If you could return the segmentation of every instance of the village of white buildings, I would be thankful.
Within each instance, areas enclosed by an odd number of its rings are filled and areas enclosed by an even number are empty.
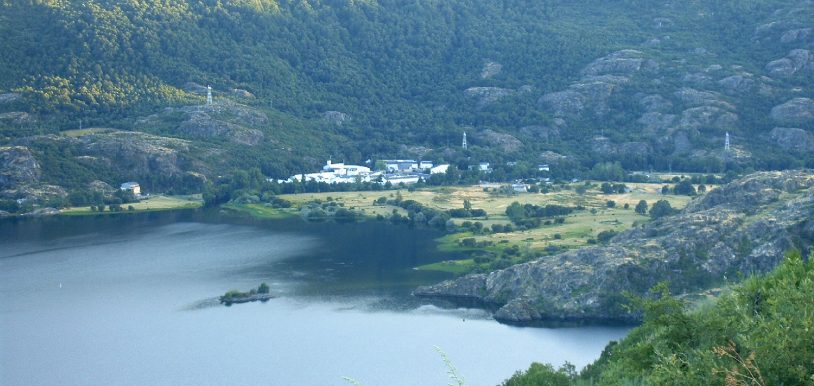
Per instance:
[[[384,185],[388,183],[394,185],[403,184],[407,185],[417,183],[433,174],[446,173],[450,164],[435,165],[430,161],[402,160],[383,160],[376,163],[379,167],[375,170],[371,168],[371,160],[365,163],[369,166],[351,165],[343,163],[334,163],[329,159],[320,172],[297,174],[285,180],[276,180],[280,183],[309,181],[322,182],[330,184],[341,183],[376,182]],[[488,169],[488,163],[484,166]]]

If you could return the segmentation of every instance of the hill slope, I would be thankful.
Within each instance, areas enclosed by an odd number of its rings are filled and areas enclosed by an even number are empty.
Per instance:
[[[442,159],[464,166],[474,160],[548,162],[556,164],[555,171],[569,176],[602,161],[620,161],[625,168],[716,172],[749,168],[786,168],[811,163],[814,150],[814,92],[810,87],[814,78],[814,4],[807,0],[652,2],[630,0],[569,2],[563,1],[327,1],[238,0],[215,2],[110,1],[62,2],[30,1],[4,2],[0,8],[0,51],[0,141],[6,145],[30,146],[42,164],[41,140],[26,138],[89,126],[107,127],[193,141],[196,146],[218,150],[221,162],[182,166],[180,170],[211,176],[234,167],[260,167],[267,176],[282,177],[319,165],[327,156],[352,162],[397,156]],[[216,103],[239,104],[253,113],[211,121],[189,109],[204,102],[207,83],[214,87]],[[87,178],[107,176],[103,170],[80,163],[80,151],[59,161],[88,171]],[[49,182],[64,185],[74,175],[53,170]],[[462,130],[469,132],[470,149],[462,152],[458,145]],[[732,135],[733,151],[722,152],[725,131]],[[117,173],[120,180],[141,177]]]

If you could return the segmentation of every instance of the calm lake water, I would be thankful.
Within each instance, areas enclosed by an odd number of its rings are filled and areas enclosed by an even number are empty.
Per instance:
[[[444,274],[412,270],[417,265],[451,258],[434,251],[434,231],[371,222],[356,224],[307,224],[297,219],[267,222],[226,217],[211,210],[96,217],[0,220],[0,385],[217,385],[221,384],[310,385],[349,385],[342,377],[349,376],[365,385],[447,385],[446,367],[433,347],[440,346],[470,385],[494,385],[535,361],[582,366],[597,358],[608,341],[623,337],[627,327],[524,328],[498,324],[482,311],[471,309],[441,309],[408,295],[415,286],[444,280]],[[279,297],[265,303],[219,306],[214,298],[232,288],[247,290],[265,281]]]

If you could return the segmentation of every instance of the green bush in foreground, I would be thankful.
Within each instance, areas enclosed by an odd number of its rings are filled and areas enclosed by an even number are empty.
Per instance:
[[[619,343],[613,342],[606,347],[599,359],[576,375],[564,368],[556,370],[549,365],[534,364],[526,372],[519,372],[506,381],[504,385],[740,385],[814,385],[814,276],[814,264],[811,260],[804,262],[799,252],[790,252],[783,263],[767,276],[750,278],[719,299],[715,304],[693,311],[687,311],[681,301],[670,296],[665,285],[656,286],[653,292],[660,295],[657,299],[635,301],[645,312],[644,322]]]

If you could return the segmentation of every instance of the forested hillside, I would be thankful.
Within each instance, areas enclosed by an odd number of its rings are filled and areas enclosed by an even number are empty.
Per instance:
[[[562,176],[578,175],[601,161],[619,161],[626,170],[650,169],[715,172],[812,166],[814,150],[814,53],[814,4],[810,1],[781,0],[661,2],[635,0],[541,1],[268,0],[194,1],[28,1],[3,1],[0,12],[0,140],[6,160],[30,154],[37,167],[28,179],[4,170],[2,190],[39,183],[81,187],[95,179],[134,179],[162,173],[167,180],[151,182],[159,189],[178,184],[188,174],[211,177],[238,168],[258,167],[267,176],[282,177],[314,167],[329,157],[357,163],[370,158],[423,157],[460,165],[485,160],[501,167],[508,161],[550,162]],[[115,148],[131,148],[145,154],[143,142],[121,139],[151,135],[146,158],[137,168],[122,161]],[[207,85],[212,85],[217,109],[203,109]],[[77,132],[80,126],[132,131]],[[470,150],[460,150],[461,132],[469,133]],[[732,135],[732,151],[723,152],[724,133]],[[170,167],[156,165],[170,153]]]

